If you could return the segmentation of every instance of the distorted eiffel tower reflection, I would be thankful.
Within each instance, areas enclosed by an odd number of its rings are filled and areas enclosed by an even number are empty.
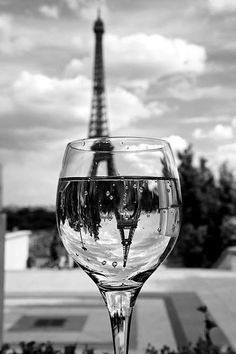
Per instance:
[[[97,138],[91,148],[94,153],[92,164],[89,173],[91,177],[97,177],[99,166],[103,163],[107,164],[107,176],[111,177],[114,176],[118,176],[112,154],[113,147],[108,138],[109,136],[105,97],[105,88],[103,54],[102,40],[104,32],[104,25],[99,13],[93,28],[95,35],[95,57],[94,66],[93,89],[92,103],[88,138]],[[121,242],[123,249],[123,267],[126,267],[129,252],[135,230],[137,226],[137,221],[141,211],[135,213],[136,218],[131,218],[128,220],[124,221],[120,214],[118,205],[114,205],[114,211],[117,222],[117,228],[119,231],[121,238]]]

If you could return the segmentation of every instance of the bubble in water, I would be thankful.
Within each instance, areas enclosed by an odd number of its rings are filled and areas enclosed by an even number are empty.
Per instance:
[[[130,188],[126,185],[125,188],[127,190]]]
[[[140,194],[141,193],[143,192],[143,188],[141,186],[139,189]]]
[[[117,262],[115,260],[112,264],[113,267],[115,268],[117,266]]]
[[[88,195],[88,191],[85,191],[84,194],[85,196]]]
[[[106,265],[106,261],[104,261],[106,260],[102,261],[102,265]]]
[[[112,186],[115,187],[115,183],[113,183]]]
[[[110,192],[108,190],[106,193],[106,196],[109,196],[110,194]]]
[[[133,188],[136,189],[137,187],[136,183],[135,185],[134,183]]]
[[[161,228],[159,228],[156,230],[160,233],[161,232]]]
[[[110,199],[111,200],[113,200],[113,196],[111,194]]]
[[[167,189],[167,192],[170,192],[170,189]]]
[[[87,208],[87,205],[85,203],[84,208]]]

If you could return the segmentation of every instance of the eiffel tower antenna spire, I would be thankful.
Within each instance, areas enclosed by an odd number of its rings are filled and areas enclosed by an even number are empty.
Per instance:
[[[101,17],[101,10],[100,3],[98,4],[97,13],[97,18],[100,19]]]
[[[101,9],[98,5],[97,18],[94,24],[93,30],[95,34],[95,54],[93,84],[93,91],[91,112],[90,117],[89,130],[88,134],[89,138],[103,137],[107,137],[109,135],[108,128],[107,118],[106,114],[105,93],[104,73],[103,52],[102,40],[104,32],[104,26],[103,22],[101,18]]]

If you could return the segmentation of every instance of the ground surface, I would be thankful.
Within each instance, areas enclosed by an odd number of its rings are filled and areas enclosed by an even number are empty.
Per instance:
[[[79,352],[86,344],[101,351],[106,351],[112,353],[112,346],[109,319],[102,299],[96,287],[86,274],[76,268],[75,270],[38,270],[7,272],[5,278],[5,324],[4,341],[10,343],[34,340],[41,342],[49,340],[58,345],[63,345],[76,343]],[[217,323],[218,328],[212,330],[213,339],[216,344],[223,345],[229,344],[236,350],[236,272],[213,270],[200,270],[170,269],[160,268],[151,277],[144,286],[135,306],[132,322],[130,345],[131,352],[143,353],[149,342],[158,348],[166,344],[173,348],[183,345],[187,342],[195,342],[199,336],[203,336],[203,314],[196,310],[202,304],[207,305],[212,319]]]

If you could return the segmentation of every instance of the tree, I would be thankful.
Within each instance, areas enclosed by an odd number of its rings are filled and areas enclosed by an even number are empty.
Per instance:
[[[181,184],[183,203],[183,217],[182,228],[179,240],[173,253],[173,257],[179,257],[183,265],[189,267],[209,267],[215,264],[222,251],[231,243],[231,233],[233,228],[228,226],[230,218],[236,215],[236,183],[233,174],[226,164],[221,165],[219,171],[219,179],[218,181],[208,166],[206,158],[200,158],[198,165],[194,165],[194,154],[190,145],[184,151],[178,155],[179,159],[179,171]]]

